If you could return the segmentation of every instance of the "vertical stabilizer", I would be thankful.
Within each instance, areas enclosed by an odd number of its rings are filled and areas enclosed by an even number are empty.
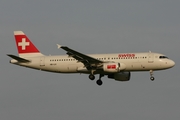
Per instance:
[[[36,47],[29,39],[22,31],[14,31],[14,34],[17,48],[19,56],[22,57],[31,57],[38,56],[42,56],[44,55],[40,53],[40,52]]]

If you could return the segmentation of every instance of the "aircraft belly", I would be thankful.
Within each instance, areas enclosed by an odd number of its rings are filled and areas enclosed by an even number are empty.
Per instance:
[[[67,72],[77,72],[78,66],[75,64],[69,64],[67,67]]]
[[[130,70],[137,70],[142,69],[141,63],[139,62],[132,62],[134,63],[128,64],[127,69]]]
[[[152,64],[145,62],[134,62],[130,64],[126,64],[127,68],[126,66],[126,71],[146,71],[151,69],[155,66],[152,66]]]
[[[127,65],[126,70],[127,71],[145,71],[154,70],[158,70],[162,69],[162,65],[160,63],[156,62],[150,63],[145,61],[143,62],[134,62],[130,64],[126,63],[126,67]]]
[[[61,73],[76,73],[77,71],[77,69],[79,65],[77,63],[75,64],[71,64],[61,63],[63,64],[59,63],[53,63],[55,64],[51,64],[47,66],[46,67],[47,70],[50,71]]]

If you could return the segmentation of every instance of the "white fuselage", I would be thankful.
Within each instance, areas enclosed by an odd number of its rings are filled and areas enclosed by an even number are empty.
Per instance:
[[[160,70],[167,69],[173,67],[175,63],[171,60],[167,58],[160,57],[165,55],[163,55],[158,53],[154,53],[148,52],[150,53],[134,53],[132,54],[136,56],[133,56],[131,55],[132,53],[128,54],[124,53],[112,54],[95,54],[87,55],[99,60],[107,62],[111,62],[120,63],[124,65],[125,65],[125,69],[122,71],[143,71],[156,70]],[[90,73],[90,71],[89,71],[85,68],[83,63],[79,62],[73,58],[66,55],[62,55],[58,56],[45,56],[29,57],[25,58],[29,60],[32,62],[26,63],[20,63],[15,60],[14,59],[10,61],[11,63],[27,67],[41,70],[45,71],[61,73]]]
[[[170,68],[174,66],[175,65],[174,61],[171,60],[167,57],[161,54],[157,53],[148,52],[144,53],[128,53],[106,54],[92,54],[86,55],[82,53],[72,49],[66,46],[64,46],[57,44],[58,49],[62,49],[67,52],[65,53],[68,55],[50,56],[46,56],[42,54],[27,36],[22,32],[24,31],[14,31],[14,35],[19,56],[14,55],[10,54],[6,54],[10,57],[13,58],[10,62],[10,63],[39,70],[48,71],[48,72],[65,73],[84,73],[89,74],[89,78],[90,80],[94,80],[95,78],[95,74],[99,74],[99,79],[95,82],[99,85],[103,85],[101,84],[103,83],[101,79],[103,76],[107,76],[108,78],[113,79],[119,81],[129,81],[131,77],[131,71],[149,71],[151,77],[149,78],[153,81],[155,79],[153,76],[153,71],[158,70],[162,70]]]

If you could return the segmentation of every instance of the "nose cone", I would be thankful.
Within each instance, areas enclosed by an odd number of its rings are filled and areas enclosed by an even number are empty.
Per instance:
[[[175,66],[175,63],[172,59],[169,63],[170,67],[171,67]]]

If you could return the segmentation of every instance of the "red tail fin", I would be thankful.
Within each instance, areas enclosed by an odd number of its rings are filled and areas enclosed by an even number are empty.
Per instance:
[[[22,31],[14,31],[14,34],[15,38],[18,51],[20,57],[21,56],[37,56],[42,55],[38,49],[36,47],[28,38]]]

